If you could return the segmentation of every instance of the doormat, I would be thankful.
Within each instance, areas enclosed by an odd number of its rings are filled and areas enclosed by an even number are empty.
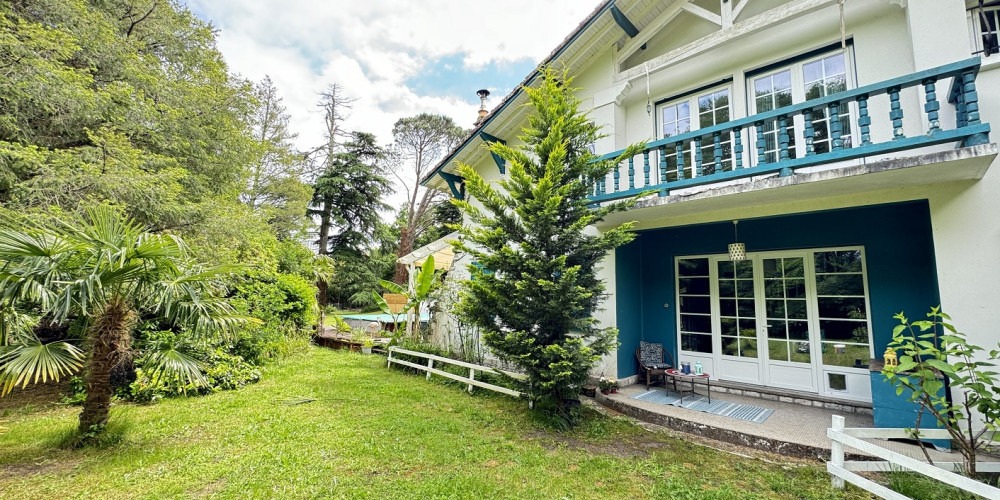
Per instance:
[[[685,396],[682,401],[680,394],[660,389],[654,389],[638,394],[630,398],[644,401],[675,406],[684,408],[756,423],[762,423],[772,414],[774,410],[756,406],[730,402],[714,399],[709,403],[707,397],[700,395],[693,395]]]

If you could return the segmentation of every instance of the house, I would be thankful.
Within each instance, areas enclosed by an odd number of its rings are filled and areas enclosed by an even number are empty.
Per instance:
[[[604,224],[636,221],[637,238],[608,256],[601,271],[611,297],[598,319],[619,329],[620,348],[594,371],[627,379],[637,373],[634,351],[641,340],[662,342],[678,361],[700,362],[715,381],[803,394],[889,410],[897,397],[869,367],[883,355],[901,310],[914,320],[940,303],[974,344],[991,347],[1000,339],[993,305],[1000,303],[1000,167],[989,124],[1000,122],[1000,56],[997,52],[998,2],[954,0],[611,0],[603,2],[544,62],[573,73],[583,107],[606,135],[594,145],[597,154],[613,157],[628,144],[647,140],[647,149],[593,184],[595,204],[654,190],[628,212],[617,214]],[[464,196],[455,162],[471,164],[490,181],[505,175],[505,165],[481,146],[494,140],[514,145],[527,116],[524,91],[514,90],[423,181],[426,186]],[[537,71],[522,83],[533,84]]]

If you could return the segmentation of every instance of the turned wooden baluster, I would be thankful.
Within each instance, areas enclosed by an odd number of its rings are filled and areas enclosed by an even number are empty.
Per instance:
[[[871,145],[870,134],[870,129],[871,119],[868,113],[867,105],[868,97],[867,93],[857,96],[856,100],[858,104],[859,113],[858,122],[860,132],[861,146]]]
[[[889,116],[892,122],[893,134],[893,140],[901,139],[905,137],[903,127],[903,112],[901,108],[899,94],[900,90],[899,86],[889,87],[888,92],[890,100],[890,114]]]

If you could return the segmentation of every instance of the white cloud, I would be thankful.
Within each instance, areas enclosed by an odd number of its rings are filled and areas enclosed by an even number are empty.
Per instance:
[[[508,63],[521,60],[541,61],[595,6],[579,0],[538,1],[520,0],[497,3],[438,0],[418,2],[399,0],[334,1],[288,0],[188,0],[191,10],[220,29],[219,47],[233,71],[256,81],[269,74],[284,98],[302,148],[322,142],[322,119],[315,104],[319,93],[331,83],[339,83],[350,97],[357,99],[346,128],[374,132],[382,143],[389,143],[392,124],[399,118],[422,112],[447,114],[465,127],[474,119],[476,106],[475,89],[470,88],[465,94],[446,97],[422,95],[406,86],[406,79],[427,70],[425,65],[440,57],[461,54],[467,70],[477,70],[489,63]],[[521,74],[514,81],[490,82],[489,87],[508,89],[520,82]]]
[[[596,5],[597,0],[510,0],[502,3],[449,0],[365,0],[361,1],[271,0],[188,0],[188,8],[219,29],[218,46],[232,71],[257,82],[269,75],[278,89],[291,116],[291,129],[298,134],[297,146],[304,151],[323,143],[323,116],[317,105],[319,94],[333,83],[340,84],[346,96],[356,99],[345,123],[346,129],[373,133],[384,146],[391,142],[391,128],[398,119],[424,112],[448,115],[463,127],[471,127],[479,104],[473,87],[452,95],[438,91],[432,96],[406,85],[408,79],[430,73],[436,59],[460,56],[465,71],[480,71],[492,63],[499,67],[529,60],[538,63],[556,47]],[[526,75],[518,74],[500,81],[486,81],[481,84],[495,91],[489,105],[494,105]],[[399,192],[388,202],[395,206],[401,203]]]

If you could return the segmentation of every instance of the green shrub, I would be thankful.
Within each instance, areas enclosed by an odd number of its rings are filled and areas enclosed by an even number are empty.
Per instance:
[[[230,279],[230,302],[238,312],[261,320],[264,324],[245,327],[232,338],[229,351],[254,364],[259,364],[269,359],[280,357],[307,345],[311,327],[316,323],[316,308],[315,289],[311,283],[300,276],[252,271]]]
[[[260,370],[247,362],[240,356],[228,353],[221,348],[217,348],[208,352],[205,361],[204,371],[208,385],[200,386],[184,382],[179,376],[165,375],[153,378],[148,371],[140,367],[136,371],[138,379],[130,385],[128,393],[120,396],[126,399],[139,403],[154,403],[164,397],[205,394],[219,391],[236,389],[259,381],[261,376]]]
[[[86,397],[86,386],[82,377],[78,376],[74,376],[69,379],[69,386],[66,393],[60,396],[60,402],[64,404],[73,405],[81,405]]]

